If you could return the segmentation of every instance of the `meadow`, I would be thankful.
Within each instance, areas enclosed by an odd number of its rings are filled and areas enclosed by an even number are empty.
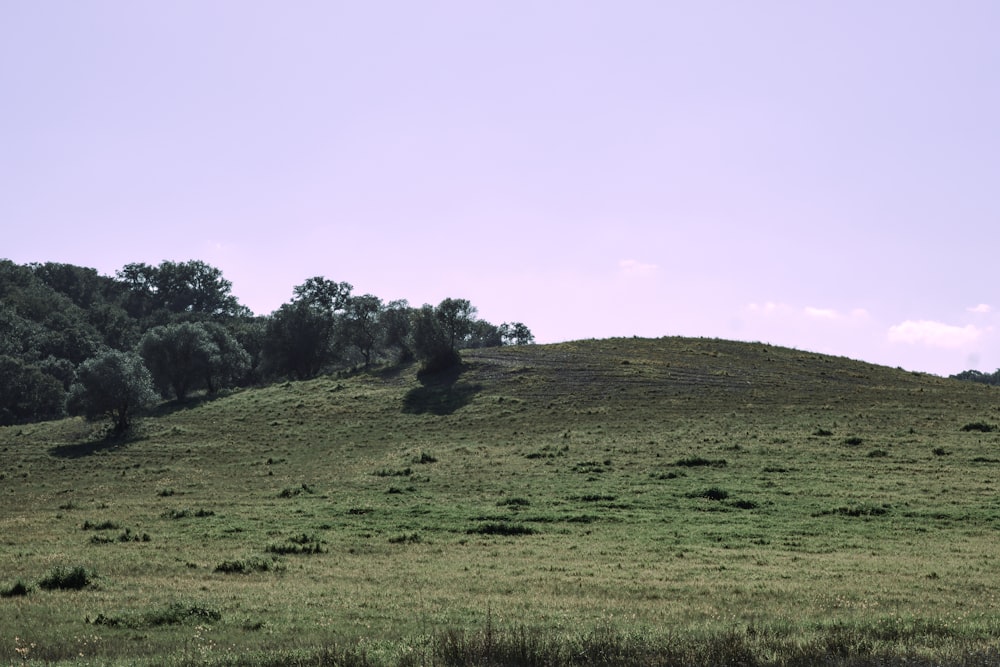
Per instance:
[[[158,407],[128,439],[105,440],[100,426],[71,419],[0,428],[0,663],[179,665],[670,664],[713,665],[987,665],[1000,663],[998,599],[1000,518],[1000,389],[775,346],[704,339],[606,340],[464,351],[462,368],[430,377],[404,366],[236,391]]]

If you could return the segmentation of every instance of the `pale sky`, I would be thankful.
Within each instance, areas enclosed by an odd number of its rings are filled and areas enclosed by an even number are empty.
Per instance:
[[[435,1],[0,0],[0,256],[20,263],[54,261],[88,266],[110,276],[127,263],[199,259],[221,269],[241,302],[264,315],[292,297],[292,287],[315,275],[354,284],[355,293],[434,304],[446,297],[468,298],[489,322],[523,321],[542,342],[614,336],[686,335],[761,341],[939,374],[1000,368],[1000,2],[951,0],[641,1],[471,0]]]

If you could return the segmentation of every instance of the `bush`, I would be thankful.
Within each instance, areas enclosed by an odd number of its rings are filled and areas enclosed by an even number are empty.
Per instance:
[[[86,587],[92,583],[91,577],[83,567],[79,566],[71,568],[58,567],[51,571],[49,575],[38,582],[38,586],[45,590],[80,590]]]
[[[30,591],[30,587],[19,580],[8,589],[0,592],[0,596],[5,598],[26,596]]]
[[[276,562],[269,560],[253,558],[245,560],[224,561],[216,566],[213,571],[226,574],[249,574],[255,572],[266,572],[276,568]]]
[[[724,500],[729,497],[729,493],[723,489],[716,487],[712,487],[703,491],[692,492],[688,494],[688,497],[693,498],[704,498],[709,500],[718,501]]]
[[[120,435],[129,430],[138,411],[155,402],[158,398],[149,372],[136,354],[109,350],[84,362],[77,371],[77,382],[71,388],[67,402],[71,414],[82,414],[89,420],[109,418],[113,434]]]
[[[975,422],[973,423],[968,423],[961,428],[961,431],[966,432],[978,431],[979,432],[994,432],[999,428],[995,425],[982,422]]]
[[[536,534],[536,531],[532,528],[527,526],[497,522],[481,524],[480,526],[467,530],[468,534],[496,535],[515,536]]]
[[[713,460],[698,456],[694,456],[677,460],[674,465],[684,467],[698,467],[702,466],[721,467],[725,467],[728,462],[724,459]]]

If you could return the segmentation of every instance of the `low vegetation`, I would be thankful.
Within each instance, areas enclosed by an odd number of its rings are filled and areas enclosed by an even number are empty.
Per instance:
[[[770,667],[892,665],[991,665],[1000,661],[997,536],[1000,525],[1000,432],[966,425],[1000,423],[996,388],[766,345],[666,337],[658,340],[627,339],[463,350],[459,367],[428,375],[417,362],[230,391],[181,404],[166,404],[125,438],[108,440],[100,427],[75,418],[0,427],[0,664],[139,665],[734,665]]]

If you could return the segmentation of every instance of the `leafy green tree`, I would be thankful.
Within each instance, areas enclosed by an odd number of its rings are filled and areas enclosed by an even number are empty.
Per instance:
[[[209,375],[213,355],[217,353],[217,349],[208,333],[200,323],[185,322],[154,327],[145,333],[139,344],[139,352],[151,374],[155,385],[163,396],[169,396],[171,392],[179,400],[184,400],[190,391],[204,384],[205,377]]]
[[[449,333],[445,329],[435,308],[426,304],[414,311],[411,323],[411,330],[412,346],[416,357],[421,360],[424,372],[434,372],[456,366],[461,361],[457,351],[452,347]]]
[[[450,350],[454,352],[463,347],[467,337],[471,334],[476,317],[477,311],[468,300],[445,298],[435,309],[435,315],[449,344]]]
[[[117,279],[127,290],[126,303],[131,316],[151,323],[164,324],[180,315],[212,317],[242,317],[250,315],[249,310],[242,306],[231,292],[232,283],[224,278],[220,270],[197,259],[185,262],[164,261],[156,267],[141,263],[128,264],[115,274]]]
[[[138,412],[158,399],[150,373],[137,354],[107,350],[86,361],[78,368],[76,381],[70,390],[67,405],[71,414],[81,414],[91,421],[106,418],[110,420],[113,433],[122,434],[130,429]]]
[[[504,323],[498,327],[503,345],[524,345],[534,343],[534,336],[528,327],[522,323],[518,322],[512,323]]]
[[[502,345],[502,338],[499,327],[484,320],[474,320],[471,324],[470,330],[463,347],[475,348],[498,347]]]
[[[414,357],[411,341],[411,335],[413,311],[406,300],[397,300],[387,303],[382,312],[382,348],[387,351],[395,351],[398,361],[402,362],[411,361]]]
[[[293,288],[293,303],[304,304],[314,310],[332,315],[337,312],[344,310],[348,304],[353,286],[345,282],[338,283],[319,276],[307,279],[303,284]]]
[[[205,387],[209,393],[213,393],[219,389],[236,385],[242,382],[249,372],[251,361],[250,356],[230,331],[223,325],[216,322],[198,323],[207,333],[214,348],[205,371]]]
[[[74,304],[84,309],[89,309],[98,304],[116,302],[122,295],[123,291],[120,285],[113,278],[99,275],[95,269],[60,263],[49,262],[42,264],[29,264],[35,276],[52,289],[71,299]]]
[[[342,322],[342,330],[345,341],[356,348],[363,358],[365,367],[370,366],[374,354],[382,336],[382,324],[381,317],[383,310],[383,305],[381,299],[369,294],[356,297],[351,297],[347,300]]]
[[[59,379],[14,357],[3,355],[0,360],[0,425],[4,425],[56,418],[63,416],[66,391]]]
[[[347,283],[337,283],[321,277],[315,277],[294,288],[292,301],[283,305],[271,315],[268,323],[263,352],[265,373],[271,377],[291,376],[301,380],[315,377],[336,358],[335,340],[337,319],[347,305],[352,287]]]
[[[226,326],[239,344],[246,352],[248,356],[248,365],[242,377],[238,378],[237,385],[247,385],[256,383],[262,380],[261,369],[269,318],[259,316],[247,318],[237,318],[226,322]]]

